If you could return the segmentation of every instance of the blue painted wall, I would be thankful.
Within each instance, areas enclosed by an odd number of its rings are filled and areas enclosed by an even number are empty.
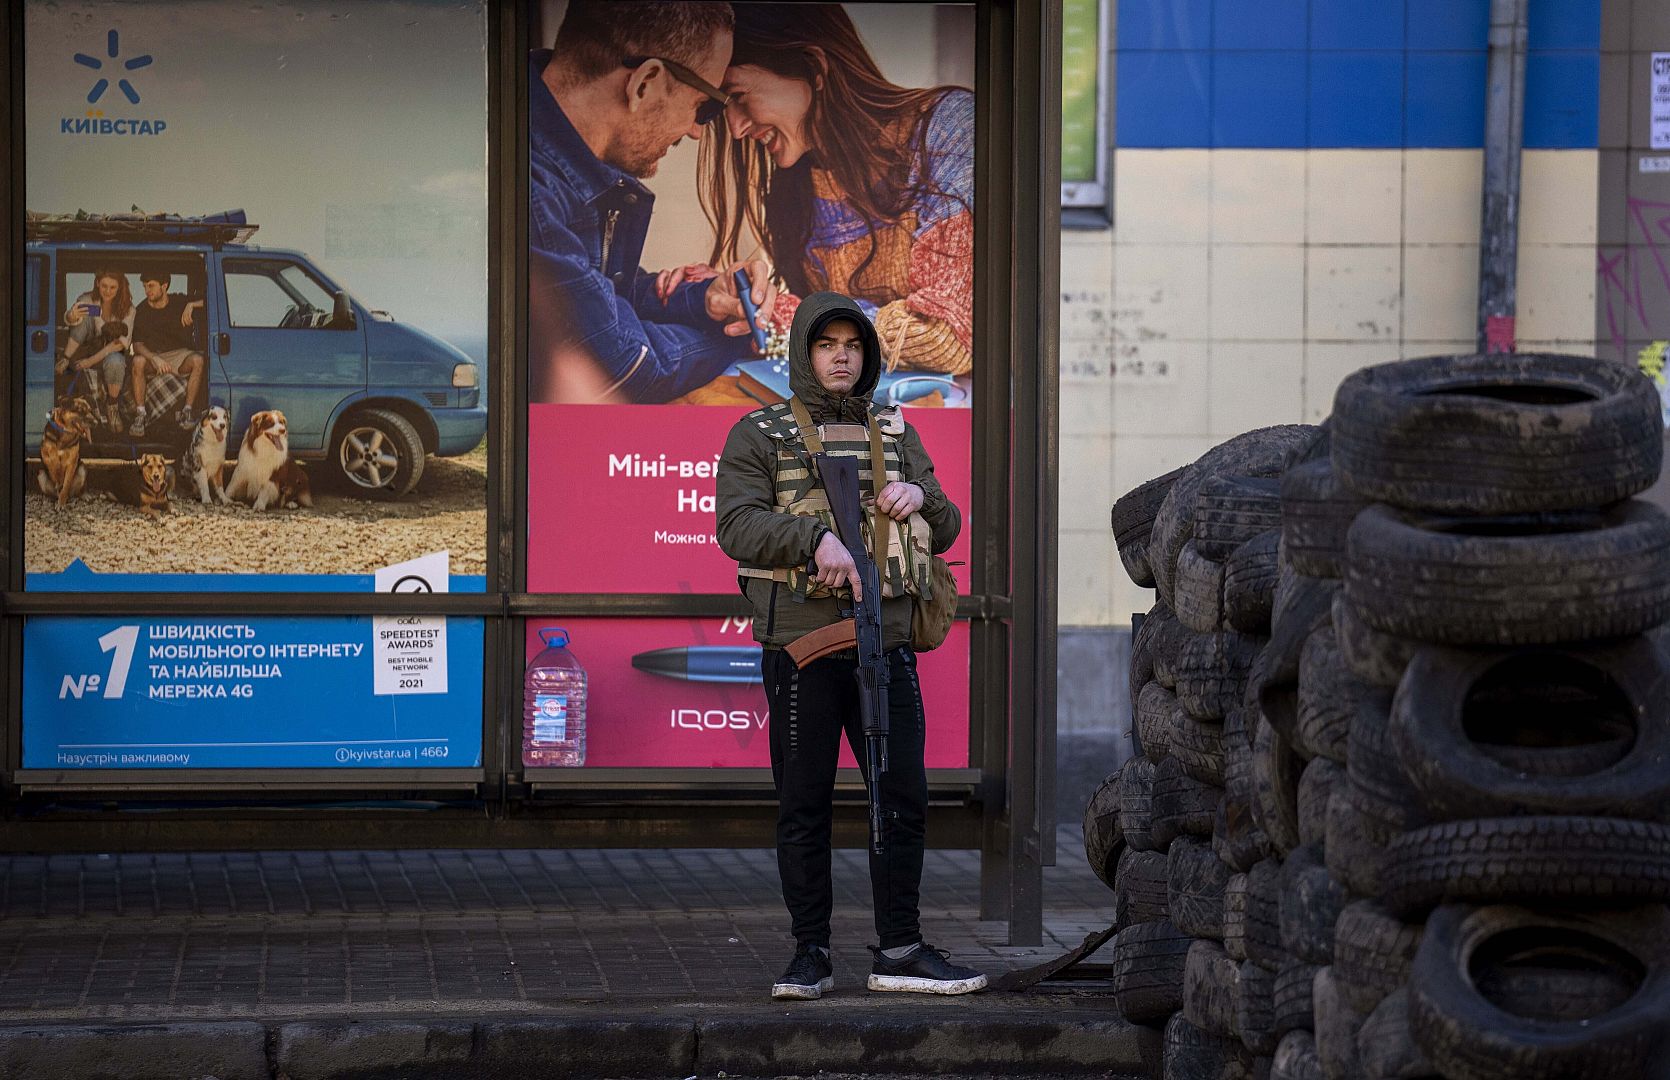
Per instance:
[[[1127,148],[1476,148],[1482,146],[1489,0],[1117,0],[1116,146]],[[1530,149],[1594,148],[1597,144],[1600,0],[1530,0],[1524,143]]]

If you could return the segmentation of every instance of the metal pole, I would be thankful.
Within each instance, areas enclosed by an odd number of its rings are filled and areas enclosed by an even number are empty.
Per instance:
[[[1515,346],[1516,274],[1528,0],[1492,0],[1489,40],[1478,300],[1477,345],[1480,352],[1512,352]]]

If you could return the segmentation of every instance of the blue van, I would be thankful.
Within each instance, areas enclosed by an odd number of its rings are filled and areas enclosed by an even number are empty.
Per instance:
[[[43,419],[73,378],[55,373],[55,362],[70,338],[64,312],[76,297],[92,288],[96,272],[126,275],[135,303],[144,303],[141,274],[167,272],[171,290],[206,301],[195,344],[206,358],[208,400],[229,410],[232,455],[254,412],[278,408],[287,417],[292,457],[321,466],[343,491],[369,498],[395,498],[411,492],[423,473],[427,454],[457,457],[478,447],[488,424],[477,364],[459,349],[382,311],[367,310],[301,252],[250,246],[254,229],[241,210],[203,217],[113,216],[67,220],[29,215],[25,261],[27,289],[26,341],[27,454],[38,457]],[[97,429],[90,457],[130,460],[155,451],[174,457],[186,448],[191,432],[154,421],[142,439]]]

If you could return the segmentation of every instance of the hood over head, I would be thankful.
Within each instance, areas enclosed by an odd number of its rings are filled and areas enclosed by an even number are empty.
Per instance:
[[[879,341],[873,325],[855,301],[841,294],[826,291],[812,294],[800,303],[792,322],[788,351],[790,388],[794,395],[803,401],[814,421],[864,423],[873,391],[878,383],[882,365]],[[810,343],[829,322],[839,318],[850,319],[859,327],[864,349],[861,372],[849,395],[834,395],[820,384],[814,373],[810,356]]]

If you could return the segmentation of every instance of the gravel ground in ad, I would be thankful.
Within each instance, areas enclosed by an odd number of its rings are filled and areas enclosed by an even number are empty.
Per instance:
[[[39,492],[29,477],[25,527],[25,559],[27,572],[59,572],[78,558],[99,573],[365,573],[431,552],[449,550],[453,575],[485,574],[486,442],[466,456],[451,458],[430,457],[417,488],[402,499],[380,502],[349,497],[323,481],[321,467],[310,467],[315,499],[312,509],[255,511],[246,505],[206,506],[175,491],[169,514],[152,521],[134,507],[118,502],[109,490],[121,466],[90,465],[88,493],[62,509]]]

